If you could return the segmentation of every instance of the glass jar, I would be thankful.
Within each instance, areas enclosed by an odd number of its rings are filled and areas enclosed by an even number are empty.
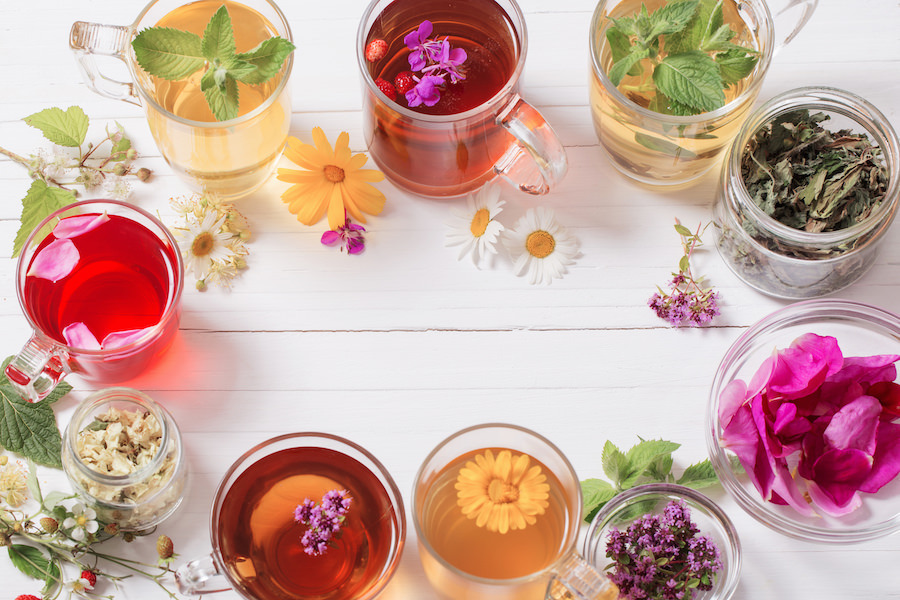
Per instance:
[[[844,288],[859,279],[876,261],[879,246],[896,214],[900,200],[900,142],[885,116],[863,98],[842,90],[824,87],[809,87],[792,90],[775,97],[757,110],[742,127],[725,156],[720,185],[713,209],[717,247],[722,258],[733,272],[747,284],[766,294],[782,298],[797,299],[823,296]],[[745,185],[741,172],[742,157],[749,140],[765,125],[786,113],[803,109],[827,114],[830,118],[826,123],[829,130],[848,129],[868,135],[870,142],[880,150],[882,163],[889,174],[886,192],[880,203],[865,220],[838,231],[812,233],[785,225],[768,215],[754,202]]]
[[[176,509],[184,497],[187,479],[187,468],[180,432],[171,415],[148,396],[136,390],[123,387],[114,387],[101,390],[87,397],[77,408],[65,432],[62,451],[63,468],[75,491],[97,514],[98,520],[104,523],[116,523],[121,531],[143,531],[156,526]]]

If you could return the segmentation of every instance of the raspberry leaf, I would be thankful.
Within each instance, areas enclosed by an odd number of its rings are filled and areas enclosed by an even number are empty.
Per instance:
[[[13,565],[25,575],[45,582],[45,591],[49,590],[60,578],[60,571],[58,565],[37,548],[31,546],[19,544],[13,544],[8,547],[8,554]]]
[[[34,180],[31,185],[25,197],[22,201],[22,210],[19,229],[14,240],[12,257],[18,256],[29,235],[38,224],[53,212],[76,201],[76,196],[73,191],[49,185],[41,180]],[[52,226],[47,226],[48,233]]]
[[[30,115],[23,119],[27,124],[40,130],[46,139],[58,145],[68,147],[78,147],[84,142],[89,124],[89,119],[79,106],[71,106],[65,111],[56,107],[49,108]]]
[[[202,39],[196,34],[171,28],[153,27],[140,31],[131,44],[137,60],[142,69],[151,75],[167,80],[177,80],[184,79],[204,66],[206,61],[202,48]]]

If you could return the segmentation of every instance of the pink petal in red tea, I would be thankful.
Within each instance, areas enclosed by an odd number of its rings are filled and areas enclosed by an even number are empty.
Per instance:
[[[120,348],[128,345],[144,336],[151,328],[144,328],[142,329],[137,329],[110,333],[103,339],[102,344],[103,349],[109,349]]]
[[[67,345],[74,348],[93,350],[101,350],[101,345],[93,334],[83,322],[76,322],[66,326],[63,330],[63,336]]]
[[[68,239],[76,237],[97,228],[104,223],[110,220],[108,214],[104,211],[101,215],[93,214],[73,216],[61,219],[53,229],[53,233],[55,237]]]
[[[40,250],[33,260],[26,275],[51,281],[55,283],[71,273],[80,259],[80,255],[73,242],[68,239],[57,239]]]

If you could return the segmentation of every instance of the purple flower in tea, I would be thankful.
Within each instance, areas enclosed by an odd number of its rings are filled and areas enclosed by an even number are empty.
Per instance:
[[[339,243],[342,251],[346,250],[349,254],[358,254],[364,251],[365,247],[365,240],[363,234],[366,230],[363,226],[351,222],[345,212],[345,224],[336,230],[331,230],[324,232],[321,238],[321,243],[325,245],[332,246]]]
[[[461,48],[457,48],[451,49],[449,41],[445,39],[440,43],[439,50],[434,59],[437,64],[430,65],[422,69],[423,73],[438,72],[443,71],[450,75],[452,83],[456,83],[461,80],[465,80],[465,75],[459,71],[459,68],[467,58],[467,54],[465,50]]]
[[[301,537],[301,543],[306,553],[313,556],[318,556],[327,551],[330,543],[339,533],[348,513],[352,499],[347,491],[334,489],[326,493],[318,505],[308,498],[295,508],[294,515],[294,521],[309,526]]]
[[[824,513],[837,516],[851,512],[861,505],[860,493],[875,493],[900,473],[900,423],[895,423],[900,387],[896,382],[898,354],[844,358],[835,338],[806,334],[794,341],[789,348],[778,350],[761,365],[748,384],[741,380],[733,380],[723,391],[719,400],[719,418],[723,428],[721,443],[737,455],[753,484],[767,501],[791,506],[803,515],[814,515],[816,508]]]
[[[404,37],[404,42],[410,51],[408,58],[411,70],[416,71],[422,70],[433,55],[433,40],[429,39],[433,29],[433,24],[428,20],[424,20],[417,29],[411,32]]]
[[[426,75],[409,91],[405,95],[409,106],[414,107],[423,104],[430,107],[435,105],[440,99],[440,91],[439,87],[445,82],[442,77],[431,75]]]
[[[408,61],[413,72],[422,72],[422,77],[413,76],[418,85],[404,94],[409,106],[413,107],[421,105],[434,106],[440,99],[441,88],[447,84],[446,78],[449,76],[451,84],[466,78],[460,68],[467,58],[466,50],[451,47],[448,39],[438,40],[429,38],[433,31],[433,24],[426,19],[416,29],[405,36],[404,41],[410,51]]]

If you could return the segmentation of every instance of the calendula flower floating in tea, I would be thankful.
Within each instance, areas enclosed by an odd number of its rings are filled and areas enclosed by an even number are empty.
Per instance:
[[[468,461],[460,471],[455,486],[457,493],[457,504],[469,519],[474,519],[478,527],[485,527],[490,531],[504,534],[511,530],[520,530],[535,523],[538,517],[544,513],[549,505],[549,486],[546,476],[539,465],[531,465],[531,458],[526,454],[513,455],[510,450],[501,450],[496,455],[489,449],[474,456],[474,461]]]
[[[574,264],[579,248],[578,240],[557,222],[554,212],[547,207],[538,207],[529,210],[516,223],[513,228],[505,231],[502,240],[513,262],[514,273],[519,276],[527,274],[530,284],[550,284],[553,279],[561,278],[567,271],[568,266]]]
[[[345,520],[353,499],[347,490],[334,489],[326,493],[318,504],[307,498],[294,510],[294,520],[309,527],[300,539],[306,553],[313,556],[320,556],[326,552],[331,541],[338,535]]]
[[[467,195],[466,209],[453,209],[450,225],[451,230],[446,237],[446,246],[460,246],[459,260],[470,254],[476,266],[490,254],[497,254],[496,243],[504,227],[496,219],[505,203],[500,198],[500,186],[489,184],[480,189],[477,193]]]
[[[312,130],[314,145],[307,144],[296,138],[290,136],[284,155],[304,170],[280,168],[276,179],[294,184],[281,196],[290,211],[303,224],[312,225],[319,221],[327,211],[329,228],[335,232],[346,223],[346,213],[361,224],[366,222],[364,214],[376,215],[382,212],[385,202],[385,195],[371,184],[384,180],[384,174],[378,170],[362,168],[368,160],[364,153],[352,154],[349,147],[349,133],[341,132],[333,149],[321,127],[317,127]]]
[[[339,245],[342,252],[346,250],[347,253],[351,255],[363,252],[365,248],[365,237],[364,239],[365,228],[360,225],[354,223],[347,217],[344,225],[335,231],[329,230],[322,234],[321,241],[322,244],[330,246]]]
[[[900,385],[896,384],[898,355],[879,355],[863,357],[844,357],[835,338],[808,333],[797,338],[788,348],[777,350],[765,360],[748,383],[739,379],[730,382],[723,390],[719,399],[719,418],[722,429],[720,444],[736,454],[753,484],[765,500],[780,505],[789,505],[802,514],[810,516],[818,512],[838,516],[852,512],[862,505],[861,493],[874,494],[900,474]]]
[[[173,198],[170,202],[171,206],[183,219],[183,225],[173,228],[185,265],[185,271],[192,273],[197,281],[197,289],[204,290],[209,282],[227,287],[240,270],[246,267],[245,257],[249,252],[244,242],[250,238],[249,226],[244,216],[232,206],[207,195],[194,195],[189,197]]]
[[[683,255],[679,262],[678,272],[673,273],[666,292],[657,286],[657,290],[648,301],[648,305],[661,318],[678,328],[685,325],[696,327],[708,324],[719,314],[718,300],[720,295],[711,288],[704,288],[703,278],[694,275],[691,267],[690,260],[695,249],[702,244],[701,237],[707,226],[698,226],[697,232],[692,232],[676,220],[675,228],[682,239]]]
[[[697,525],[692,521],[690,511],[681,500],[673,500],[666,505],[662,514],[648,513],[631,523],[625,531],[611,526],[606,548],[606,556],[614,561],[605,568],[610,571],[610,580],[618,586],[622,597],[632,600],[644,599],[661,600],[691,600],[695,591],[707,591],[712,589],[716,575],[723,567],[719,549],[711,538],[701,534]]]

